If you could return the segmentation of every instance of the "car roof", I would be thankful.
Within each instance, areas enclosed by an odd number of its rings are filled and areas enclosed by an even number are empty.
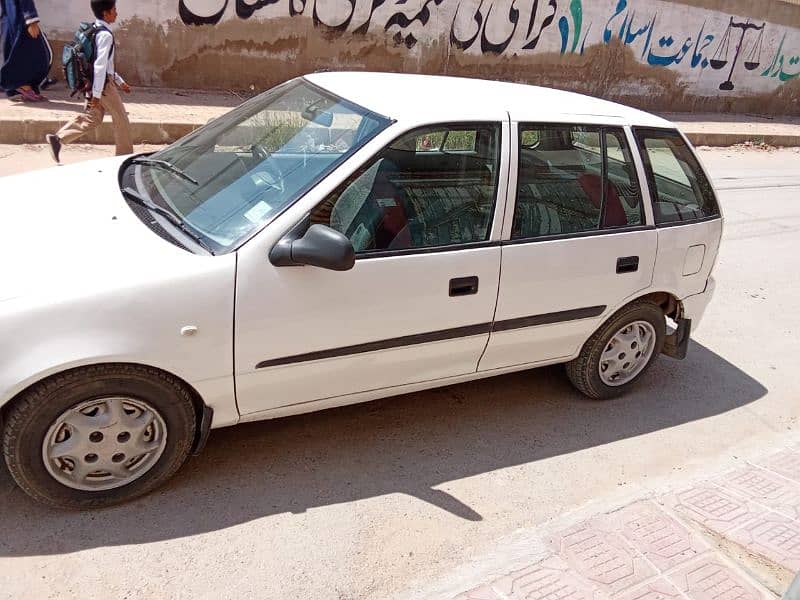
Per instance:
[[[381,115],[397,120],[424,121],[444,119],[454,121],[482,119],[505,119],[507,113],[516,121],[551,122],[608,123],[654,127],[675,127],[669,121],[643,111],[612,102],[576,93],[530,85],[460,77],[368,72],[322,72],[304,76],[310,82]]]

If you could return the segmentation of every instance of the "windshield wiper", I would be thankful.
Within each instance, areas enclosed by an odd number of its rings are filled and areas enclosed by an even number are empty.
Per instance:
[[[149,157],[141,157],[131,160],[132,164],[138,164],[146,166],[150,166],[160,168],[170,172],[195,185],[199,185],[198,181],[171,163],[165,160],[148,158]]]
[[[137,191],[130,187],[122,188],[122,194],[128,199],[141,206],[166,218],[172,224],[183,232],[205,250],[214,256],[213,251],[203,240],[199,235],[186,226],[182,220],[173,213],[161,207],[142,197]]]

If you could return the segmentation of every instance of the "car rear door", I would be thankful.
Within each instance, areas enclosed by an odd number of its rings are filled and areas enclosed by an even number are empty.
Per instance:
[[[493,331],[478,370],[483,371],[519,365],[553,362],[573,356],[592,332],[620,304],[651,285],[657,245],[650,207],[645,204],[639,183],[641,166],[630,131],[620,126],[525,123],[512,123],[512,150],[509,201],[503,235],[501,281]]]

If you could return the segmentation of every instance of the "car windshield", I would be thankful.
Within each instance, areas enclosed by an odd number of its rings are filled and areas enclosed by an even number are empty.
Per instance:
[[[123,187],[130,186],[154,203],[174,213],[216,253],[224,253],[235,249],[389,124],[387,119],[317,87],[303,79],[297,79],[261,94],[155,154],[132,160],[123,176]]]

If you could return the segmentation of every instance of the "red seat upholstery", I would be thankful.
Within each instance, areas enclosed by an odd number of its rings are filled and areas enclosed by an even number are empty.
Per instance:
[[[411,247],[411,239],[405,207],[405,198],[403,192],[390,180],[389,175],[395,172],[396,167],[390,161],[384,161],[376,176],[368,200],[373,206],[373,214],[381,215],[375,229],[375,248],[380,250],[389,249],[401,249]]]
[[[603,216],[602,227],[620,227],[628,225],[628,219],[621,202],[617,188],[612,182],[608,182],[606,188],[606,200],[605,213]],[[589,198],[595,208],[600,208],[602,201],[602,178],[596,174],[585,173],[578,178],[579,184]]]

